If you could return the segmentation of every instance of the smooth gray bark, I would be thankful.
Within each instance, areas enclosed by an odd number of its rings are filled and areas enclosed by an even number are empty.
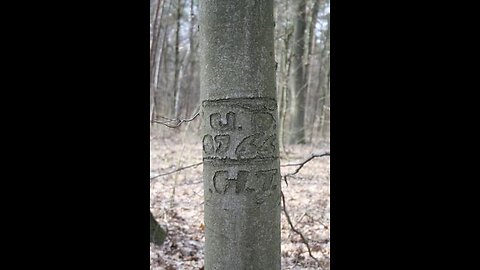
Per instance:
[[[200,74],[203,158],[204,162],[205,230],[206,235],[205,252],[205,269],[238,270],[242,269],[269,270],[279,270],[281,265],[280,242],[280,174],[277,130],[278,124],[275,77],[273,0],[259,0],[255,1],[237,0],[226,1],[218,0],[201,0],[199,21],[200,47]]]

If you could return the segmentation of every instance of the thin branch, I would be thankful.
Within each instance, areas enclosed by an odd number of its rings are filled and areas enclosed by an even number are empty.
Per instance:
[[[308,250],[309,256],[315,260],[318,264],[319,265],[321,265],[320,261],[315,257],[313,255],[311,252],[311,250],[308,242],[301,232],[294,227],[292,223],[291,219],[287,211],[286,207],[285,198],[283,192],[281,192],[281,194],[283,205],[283,209],[287,220],[289,224],[291,229],[300,236],[303,242],[306,246]]]
[[[285,166],[296,166],[300,165],[300,167],[293,173],[288,174],[283,176],[285,181],[287,176],[292,176],[298,172],[307,162],[316,157],[320,157],[325,156],[330,154],[331,153],[327,152],[323,154],[314,154],[309,158],[303,162],[298,164],[291,164],[281,165],[282,167]],[[201,165],[204,162],[198,162],[200,163],[193,164],[183,167],[176,169],[172,171],[156,175],[156,176],[150,178],[150,180],[156,179],[156,178],[174,173],[183,170]],[[197,116],[193,117],[190,121],[194,119]],[[287,185],[288,187],[288,183],[287,181]]]
[[[169,172],[156,175],[156,176],[150,178],[150,180],[156,179],[156,178],[167,175],[183,170],[194,167],[198,166],[202,164],[203,164],[203,162],[199,162],[199,163],[194,164],[179,168]]]
[[[283,176],[285,182],[288,187],[287,177],[292,176],[296,174],[301,170],[303,166],[311,160],[317,157],[330,156],[330,152],[326,152],[322,154],[311,154],[313,155],[301,163],[295,164],[291,164],[281,165],[282,167],[291,166],[300,166],[292,173],[290,173]]]
[[[161,124],[170,128],[175,128],[179,127],[183,123],[192,121],[198,117],[199,116],[199,112],[196,112],[193,117],[189,119],[170,119],[165,117],[159,116],[161,118],[166,119],[168,120],[164,121],[152,120],[152,123]],[[169,124],[169,122],[177,122],[173,124]]]

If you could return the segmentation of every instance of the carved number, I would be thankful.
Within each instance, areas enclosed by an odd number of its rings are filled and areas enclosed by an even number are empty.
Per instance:
[[[220,154],[224,154],[228,151],[230,144],[230,136],[228,135],[216,135],[214,139],[211,135],[208,134],[203,137],[203,149],[206,155],[211,155],[215,153]]]
[[[219,143],[218,144],[218,148],[216,149],[216,153],[219,154],[225,154],[228,150],[230,143],[230,136],[228,135],[216,135],[215,138],[215,142]]]
[[[256,140],[262,136],[262,134],[255,134],[247,137],[243,139],[237,147],[235,151],[235,154],[240,158],[252,158],[256,156],[257,154],[257,149]]]
[[[215,147],[213,139],[211,135],[205,135],[203,139],[203,149],[205,153],[205,154],[210,155],[214,153]]]

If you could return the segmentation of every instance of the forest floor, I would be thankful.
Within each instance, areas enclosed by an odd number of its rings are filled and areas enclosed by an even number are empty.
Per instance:
[[[162,227],[168,230],[167,238],[162,246],[150,245],[150,269],[156,270],[191,269],[203,269],[204,261],[203,187],[202,174],[202,164],[158,177],[150,181],[150,208],[153,214]],[[306,246],[299,235],[292,230],[285,216],[282,205],[281,229],[282,269],[330,269],[330,156],[313,158],[296,174],[288,179],[288,188],[282,178],[282,190],[285,196],[287,211],[295,228],[302,233],[308,241],[312,254],[319,262],[310,257]],[[151,162],[151,177],[171,172],[183,167],[202,162],[202,156],[201,145],[191,139],[187,141],[186,136],[172,136],[168,139],[152,136],[150,156]],[[323,153],[329,150],[329,145],[324,144],[319,146],[305,145],[287,146],[287,156],[281,159],[281,165],[296,163],[300,163],[310,157],[312,153]],[[284,166],[280,168],[283,175],[293,172],[299,166]]]

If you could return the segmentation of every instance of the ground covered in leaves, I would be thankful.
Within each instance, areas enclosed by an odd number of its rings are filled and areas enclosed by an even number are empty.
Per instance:
[[[151,177],[159,176],[150,181],[150,208],[153,214],[162,227],[168,229],[168,235],[164,244],[160,247],[150,244],[150,269],[158,270],[189,269],[203,269],[204,261],[203,187],[202,176],[202,164],[195,165],[202,162],[202,156],[201,145],[195,141],[196,137],[179,133],[178,136],[151,136]],[[293,226],[304,235],[309,244],[312,254],[318,261],[310,257],[306,246],[299,235],[291,229],[282,208],[281,244],[282,252],[282,269],[330,269],[330,156],[311,159],[297,174],[288,178],[288,187],[282,179],[282,190],[285,196],[287,212],[290,216]],[[329,146],[324,144],[314,146],[310,145],[286,146],[287,155],[283,154],[281,165],[300,163],[308,158],[314,153],[319,154],[329,151]],[[281,166],[282,175],[294,172],[298,166]],[[190,165],[194,165],[185,169],[177,171],[176,170]]]

